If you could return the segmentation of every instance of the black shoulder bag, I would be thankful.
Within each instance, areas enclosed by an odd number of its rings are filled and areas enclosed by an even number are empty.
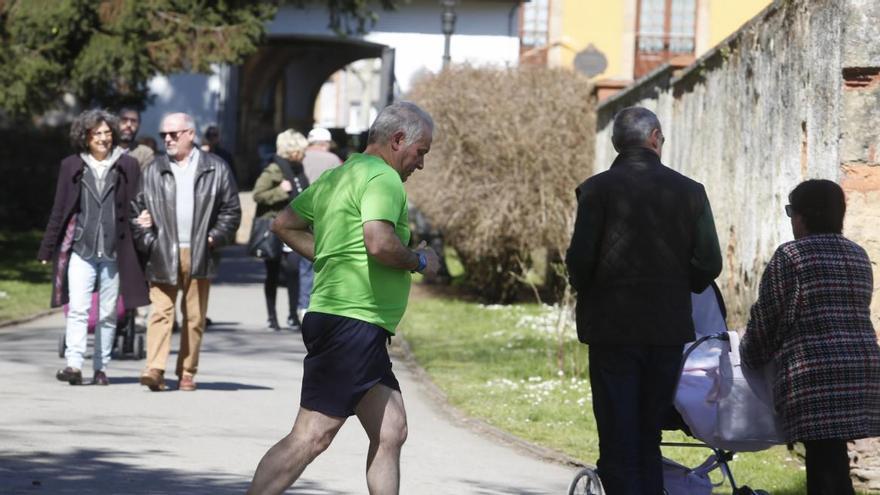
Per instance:
[[[247,252],[252,256],[265,260],[278,260],[283,252],[282,241],[271,232],[271,225],[274,218],[266,217],[255,217],[253,221],[250,235],[247,246]],[[291,200],[304,190],[308,185],[308,181],[303,174],[296,174],[290,164],[285,160],[275,160],[281,170],[283,177],[294,185],[294,189],[290,193],[289,200]]]

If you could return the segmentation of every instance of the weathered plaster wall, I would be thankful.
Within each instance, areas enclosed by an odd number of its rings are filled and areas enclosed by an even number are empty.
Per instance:
[[[609,142],[613,115],[625,106],[638,105],[653,109],[661,119],[667,139],[663,162],[705,184],[712,204],[725,261],[720,282],[734,325],[743,325],[755,296],[762,271],[778,245],[792,238],[789,221],[783,212],[789,190],[806,178],[825,178],[839,181],[846,192],[848,207],[843,234],[866,248],[873,262],[875,286],[872,314],[875,330],[880,331],[880,42],[880,3],[875,0],[777,0],[749,23],[693,65],[677,72],[673,67],[662,68],[598,108],[595,172],[607,169],[616,154]],[[880,438],[856,441],[850,448],[853,478],[864,488],[880,490]]]
[[[744,324],[747,311],[756,296],[760,273],[779,244],[792,238],[790,223],[783,210],[789,191],[804,178],[840,179],[839,141],[841,106],[840,62],[844,12],[837,0],[776,1],[740,30],[693,65],[677,72],[668,67],[657,71],[639,85],[607,101],[599,108],[596,171],[607,169],[615,155],[610,140],[612,116],[625,106],[640,105],[657,111],[667,137],[663,162],[705,184],[712,205],[725,261],[720,281],[734,324]]]
[[[880,36],[880,3],[875,0],[849,0],[844,26],[845,36],[842,52],[842,116],[840,142],[841,183],[847,194],[848,209],[844,233],[865,248],[873,261],[875,289],[872,307],[875,330],[880,331],[880,221],[880,128]],[[864,487],[880,491],[880,438],[858,440],[850,449],[853,477]]]
[[[840,142],[841,183],[847,194],[848,208],[845,226],[845,234],[865,248],[873,261],[875,289],[872,307],[875,330],[880,331],[880,41],[880,3],[875,0],[849,0],[845,21],[845,40],[842,51],[842,116]]]

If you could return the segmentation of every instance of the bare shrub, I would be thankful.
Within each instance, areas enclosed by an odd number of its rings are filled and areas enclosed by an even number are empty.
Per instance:
[[[468,282],[489,302],[508,301],[527,287],[526,272],[534,264],[533,253],[546,253],[552,263],[546,263],[545,286],[558,289],[557,299],[567,285],[556,266],[569,242],[576,210],[575,187],[592,172],[596,105],[587,78],[566,70],[533,68],[501,69],[482,69],[457,67],[419,81],[407,97],[429,111],[435,120],[434,143],[423,172],[413,176],[408,187],[412,201],[443,232],[448,243],[456,249],[466,270]]]

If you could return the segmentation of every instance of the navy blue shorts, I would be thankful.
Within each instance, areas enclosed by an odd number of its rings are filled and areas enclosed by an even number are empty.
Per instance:
[[[302,322],[302,335],[307,351],[305,359],[300,405],[305,408],[338,417],[354,416],[354,409],[365,394],[376,384],[381,383],[394,390],[400,391],[400,386],[392,371],[392,365],[386,349],[390,334],[380,326],[352,318],[309,311]]]

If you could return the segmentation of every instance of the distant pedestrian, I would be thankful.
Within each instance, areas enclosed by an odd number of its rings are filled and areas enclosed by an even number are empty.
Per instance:
[[[123,107],[119,112],[120,141],[119,145],[123,152],[127,153],[131,156],[136,159],[142,171],[152,162],[155,156],[155,149],[140,143],[135,140],[141,123],[140,111],[132,107]]]
[[[303,162],[305,173],[310,182],[314,182],[326,171],[341,165],[342,162],[338,156],[330,151],[333,145],[331,134],[327,129],[320,127],[315,127],[308,133],[308,146],[305,151]]]
[[[880,350],[872,323],[870,307],[874,286],[871,262],[864,249],[841,235],[846,206],[844,192],[836,183],[826,180],[808,180],[800,184],[790,193],[786,213],[790,217],[794,240],[779,246],[762,275],[758,299],[751,309],[751,316],[740,346],[743,362],[756,370],[771,362],[776,366],[773,380],[774,402],[788,441],[804,443],[806,454],[807,495],[827,494],[845,495],[854,493],[849,471],[848,440],[880,436]]]
[[[194,377],[197,373],[211,278],[215,275],[219,261],[219,248],[232,242],[240,222],[241,212],[237,189],[227,164],[213,154],[201,152],[194,146],[195,124],[191,116],[183,113],[175,113],[164,117],[159,135],[164,141],[166,154],[159,156],[145,172],[142,191],[137,197],[135,205],[137,217],[133,219],[138,247],[147,259],[146,274],[149,281],[152,307],[147,330],[147,363],[139,382],[153,391],[166,390],[164,373],[170,350],[177,294],[183,292],[180,346],[175,372],[179,379],[179,390],[194,391],[197,387]]]
[[[151,150],[154,154],[158,152],[158,148],[156,140],[154,138],[147,136],[143,136],[137,139],[137,144],[145,146]]]
[[[572,287],[577,291],[576,323],[579,340],[589,345],[589,371],[599,442],[598,473],[607,495],[628,494],[660,495],[664,492],[660,449],[661,419],[672,406],[684,344],[696,338],[691,315],[691,292],[702,292],[721,271],[721,255],[710,204],[703,185],[665,166],[660,160],[665,137],[655,113],[643,108],[632,107],[621,110],[614,118],[612,140],[618,155],[609,169],[586,180],[577,188],[578,206],[573,236],[565,259]]]
[[[283,210],[287,208],[290,202],[308,186],[309,182],[304,173],[302,160],[307,143],[306,138],[296,131],[289,129],[279,134],[276,143],[276,153],[271,162],[263,171],[256,181],[253,190],[253,196],[257,209],[255,217],[273,219]],[[269,330],[280,330],[276,309],[276,297],[280,271],[284,268],[287,287],[288,307],[287,327],[298,332],[301,326],[297,305],[300,298],[300,262],[301,256],[286,245],[282,245],[282,249],[277,258],[265,258],[266,276],[264,283],[264,292],[268,317],[267,326]]]
[[[229,167],[233,177],[237,181],[237,169],[236,171],[233,155],[221,145],[220,129],[216,126],[212,125],[205,130],[204,137],[204,141],[201,147],[202,151],[212,153],[225,161]]]
[[[382,110],[372,125],[366,153],[352,155],[344,165],[328,172],[296,198],[275,220],[275,232],[304,257],[315,260],[316,276],[310,309],[303,322],[303,337],[308,353],[305,359],[300,408],[291,433],[272,447],[260,462],[248,494],[281,494],[300,477],[305,467],[327,448],[348,417],[356,414],[369,439],[366,474],[369,493],[398,494],[400,452],[407,435],[406,415],[399,385],[393,373],[386,346],[406,308],[412,272],[435,273],[439,265],[437,255],[430,248],[408,249],[410,238],[404,182],[415,171],[422,168],[433,138],[433,121],[427,113],[412,103],[398,102]]]
[[[56,373],[57,379],[75,385],[82,383],[82,366],[87,345],[88,317],[92,302],[92,293],[97,289],[99,296],[98,321],[96,325],[93,358],[94,384],[108,385],[107,368],[111,358],[117,321],[117,298],[122,293],[126,309],[148,304],[146,281],[136,253],[127,219],[130,204],[139,190],[141,175],[137,162],[125,154],[118,145],[120,138],[117,117],[101,110],[89,110],[80,114],[71,125],[70,138],[76,153],[64,159],[61,163],[54,201],[49,220],[37,257],[44,263],[54,260],[52,303],[53,308],[68,303],[65,338],[67,366]]]
[[[303,160],[303,166],[305,170],[305,174],[310,184],[315,182],[325,171],[343,164],[338,156],[330,151],[333,145],[331,133],[327,129],[320,127],[315,127],[308,134],[308,143]],[[312,263],[308,259],[301,257],[299,267],[299,285],[300,293],[298,304],[300,321],[302,320],[309,305],[314,276]]]

